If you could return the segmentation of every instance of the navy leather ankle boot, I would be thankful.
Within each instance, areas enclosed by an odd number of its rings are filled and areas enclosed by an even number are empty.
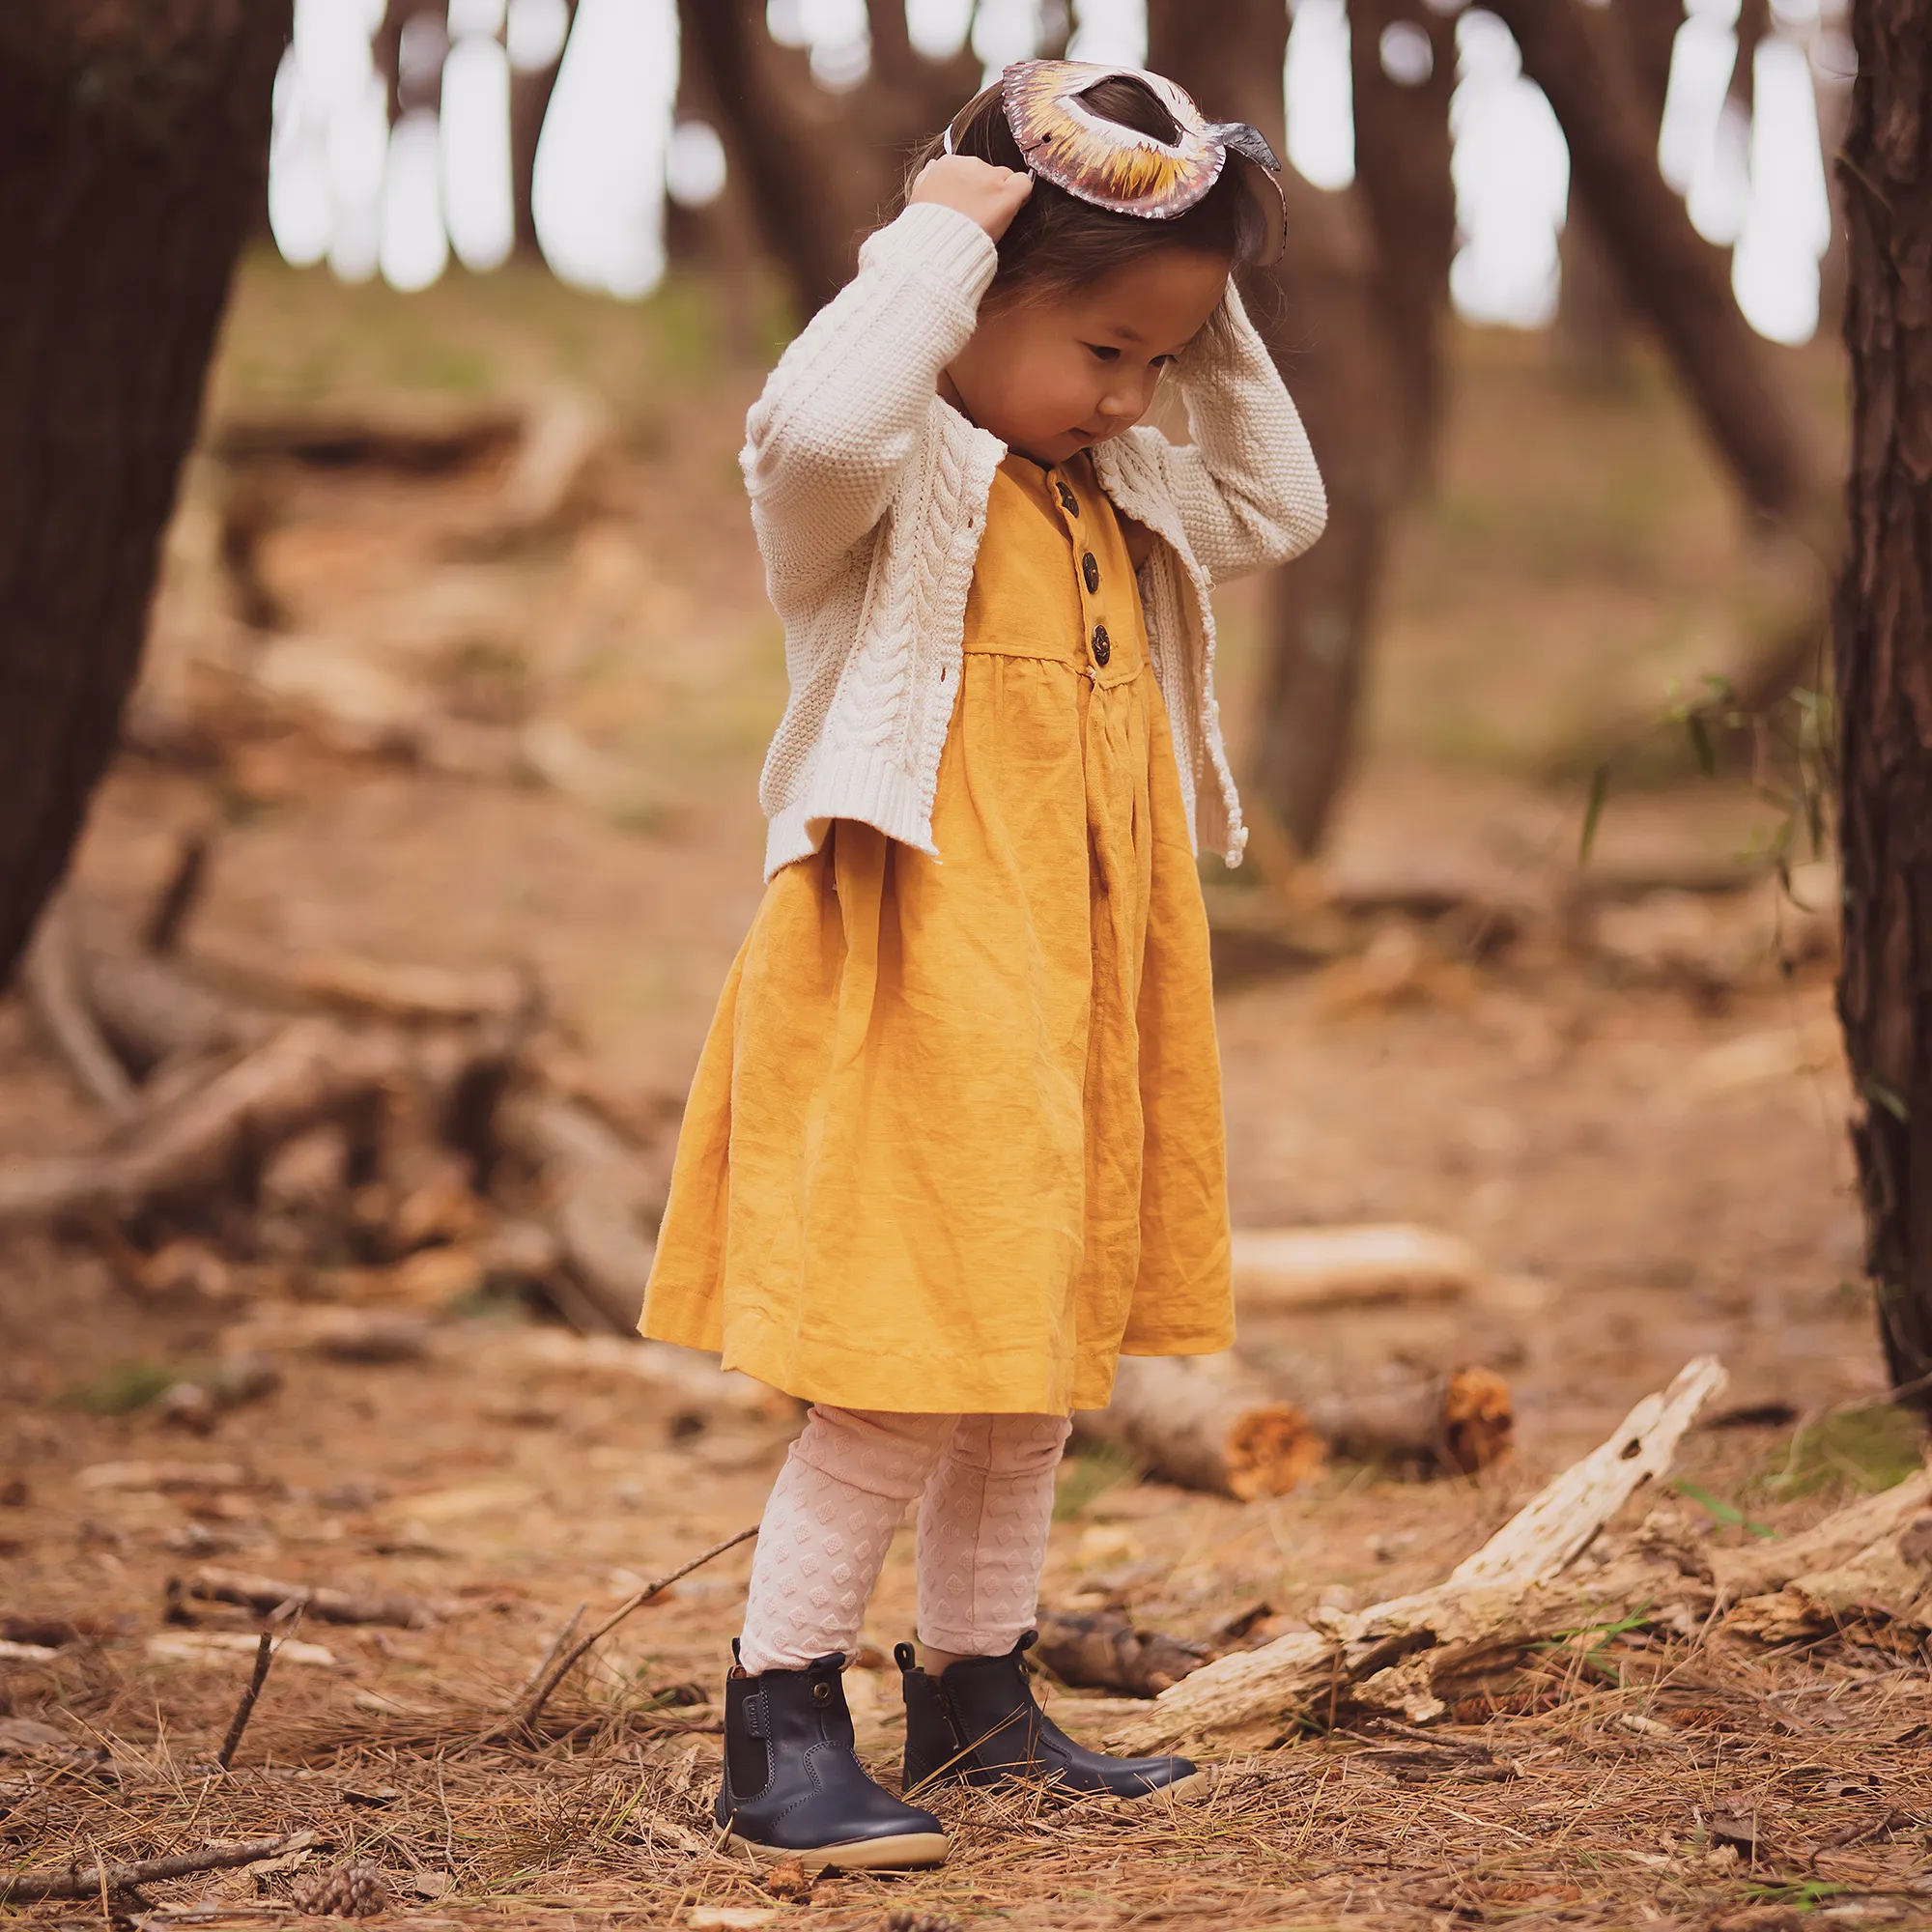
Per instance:
[[[1024,1656],[1037,1638],[1029,1631],[1006,1656],[966,1659],[951,1664],[936,1680],[917,1665],[913,1646],[901,1644],[895,1650],[902,1674],[907,1722],[904,1787],[911,1796],[952,1779],[984,1786],[1009,1779],[1044,1780],[1069,1793],[1135,1798],[1171,1786],[1195,1774],[1196,1766],[1184,1757],[1115,1758],[1080,1747],[1040,1711]]]
[[[837,1653],[818,1658],[804,1670],[771,1670],[753,1677],[735,1663],[726,1681],[724,1773],[714,1814],[733,1838],[766,1861],[798,1858],[810,1868],[894,1869],[944,1862],[949,1845],[940,1823],[932,1814],[895,1799],[867,1776],[854,1754],[854,1732],[842,1687],[843,1656]]]

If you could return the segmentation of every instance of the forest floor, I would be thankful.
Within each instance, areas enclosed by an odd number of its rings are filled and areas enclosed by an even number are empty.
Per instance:
[[[1449,1716],[1492,1759],[1420,1771],[1366,1732],[1286,1738],[1193,1804],[1118,1812],[980,1796],[943,1801],[956,1851],[942,1872],[830,1880],[789,1902],[712,1841],[719,1686],[750,1556],[738,1548],[637,1613],[561,1692],[541,1744],[482,1739],[581,1605],[598,1613],[757,1516],[788,1432],[750,1420],[681,1433],[617,1370],[545,1356],[541,1311],[483,1293],[441,1310],[424,1355],[376,1367],[292,1356],[279,1389],[188,1435],[147,1400],[263,1315],[245,1296],[134,1293],[96,1239],[33,1232],[0,1247],[0,1865],[156,1856],[222,1839],[313,1831],[305,1864],[153,1887],[158,1923],[290,1924],[294,1880],[355,1856],[383,1867],[394,1924],[886,1926],[894,1913],[1036,1928],[1375,1928],[1932,1923],[1924,1660],[1849,1640],[1780,1649],[1632,1634],[1529,1670],[1517,1694]],[[1696,1354],[1729,1368],[1725,1413],[1685,1439],[1672,1502],[1715,1545],[1795,1528],[1917,1466],[1916,1432],[1885,1404],[1845,1129],[1852,1102],[1832,1023],[1830,931],[1767,889],[1702,891],[1779,822],[1744,780],[1679,778],[1609,794],[1589,867],[1578,867],[1582,735],[1721,664],[1748,571],[1721,488],[1656,376],[1580,392],[1532,339],[1465,337],[1438,490],[1398,548],[1361,770],[1325,865],[1336,882],[1427,875],[1513,915],[1511,942],[1455,948],[1428,921],[1386,910],[1367,942],[1321,962],[1233,953],[1220,1007],[1236,1224],[1423,1222],[1473,1242],[1498,1286],[1471,1298],[1250,1321],[1243,1347],[1308,1386],[1483,1362],[1509,1378],[1520,1424],[1515,1461],[1474,1478],[1423,1483],[1341,1465],[1284,1497],[1244,1505],[1170,1489],[1091,1457],[1067,1464],[1043,1599],[1202,1639],[1242,1617],[1375,1602],[1437,1581],[1536,1488]],[[215,827],[213,872],[189,939],[430,964],[527,966],[606,1089],[638,1118],[673,1112],[760,883],[755,775],[783,678],[731,460],[769,328],[678,288],[639,312],[583,303],[532,277],[398,299],[254,265],[243,284],[210,410],[214,428],[255,411],[407,397],[455,411],[568,381],[609,399],[611,432],[569,514],[509,542],[478,538],[501,480],[486,462],[426,476],[359,464],[279,469],[252,524],[203,458],[173,534],[145,712],[160,750],[125,757],[99,798],[77,878],[104,919],[132,923],[189,828]],[[230,1774],[213,1770],[260,1627],[245,1610],[169,1610],[168,1578],[209,1560],[267,1576],[413,1596],[437,1610],[428,1629],[305,1624],[273,1669]],[[0,1007],[0,1156],[89,1145],[100,1126],[15,999]],[[849,1686],[864,1753],[891,1777],[898,1735],[889,1649],[912,1625],[910,1531],[895,1546]],[[1259,654],[1260,598],[1238,589],[1225,605],[1227,714],[1239,718]],[[231,564],[241,527],[272,619],[242,637]],[[1121,1705],[1061,1691],[1055,1715],[1098,1738]],[[100,1899],[25,1907],[34,1923],[98,1921]],[[1822,352],[1793,377],[1829,395]]]

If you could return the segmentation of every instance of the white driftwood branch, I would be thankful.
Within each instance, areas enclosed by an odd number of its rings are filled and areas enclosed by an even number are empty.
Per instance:
[[[1363,1702],[1420,1720],[1442,1712],[1432,1682],[1441,1663],[1483,1650],[1508,1651],[1560,1628],[1577,1613],[1577,1591],[1566,1587],[1563,1574],[1636,1490],[1667,1467],[1677,1443],[1701,1405],[1724,1385],[1724,1372],[1714,1359],[1689,1364],[1666,1391],[1640,1401],[1614,1435],[1549,1485],[1442,1583],[1430,1590],[1324,1620],[1325,1628],[1285,1635],[1256,1650],[1222,1657],[1168,1690],[1122,1735],[1130,1749],[1163,1747],[1188,1739],[1259,1744],[1327,1709]]]
[[[1702,1357],[1686,1366],[1665,1391],[1642,1399],[1605,1443],[1555,1479],[1481,1548],[1453,1571],[1447,1586],[1465,1588],[1548,1581],[1574,1561],[1636,1490],[1670,1467],[1679,1440],[1701,1407],[1724,1386],[1728,1377],[1716,1358]]]

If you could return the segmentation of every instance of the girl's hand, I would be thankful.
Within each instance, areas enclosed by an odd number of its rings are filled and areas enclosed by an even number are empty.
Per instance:
[[[972,218],[997,243],[1031,192],[1032,177],[966,156],[942,156],[925,164],[908,197],[908,203],[931,203],[951,208]]]

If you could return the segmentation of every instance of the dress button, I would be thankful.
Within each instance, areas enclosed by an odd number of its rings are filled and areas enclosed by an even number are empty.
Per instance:
[[[1097,592],[1099,586],[1100,575],[1096,559],[1091,551],[1083,554],[1082,566],[1085,582],[1090,594]]]
[[[1064,481],[1057,481],[1057,488],[1061,502],[1068,515],[1079,516],[1079,502],[1072,491]]]
[[[1110,660],[1111,646],[1108,631],[1104,625],[1096,625],[1092,634],[1092,651],[1095,664],[1104,668]]]

